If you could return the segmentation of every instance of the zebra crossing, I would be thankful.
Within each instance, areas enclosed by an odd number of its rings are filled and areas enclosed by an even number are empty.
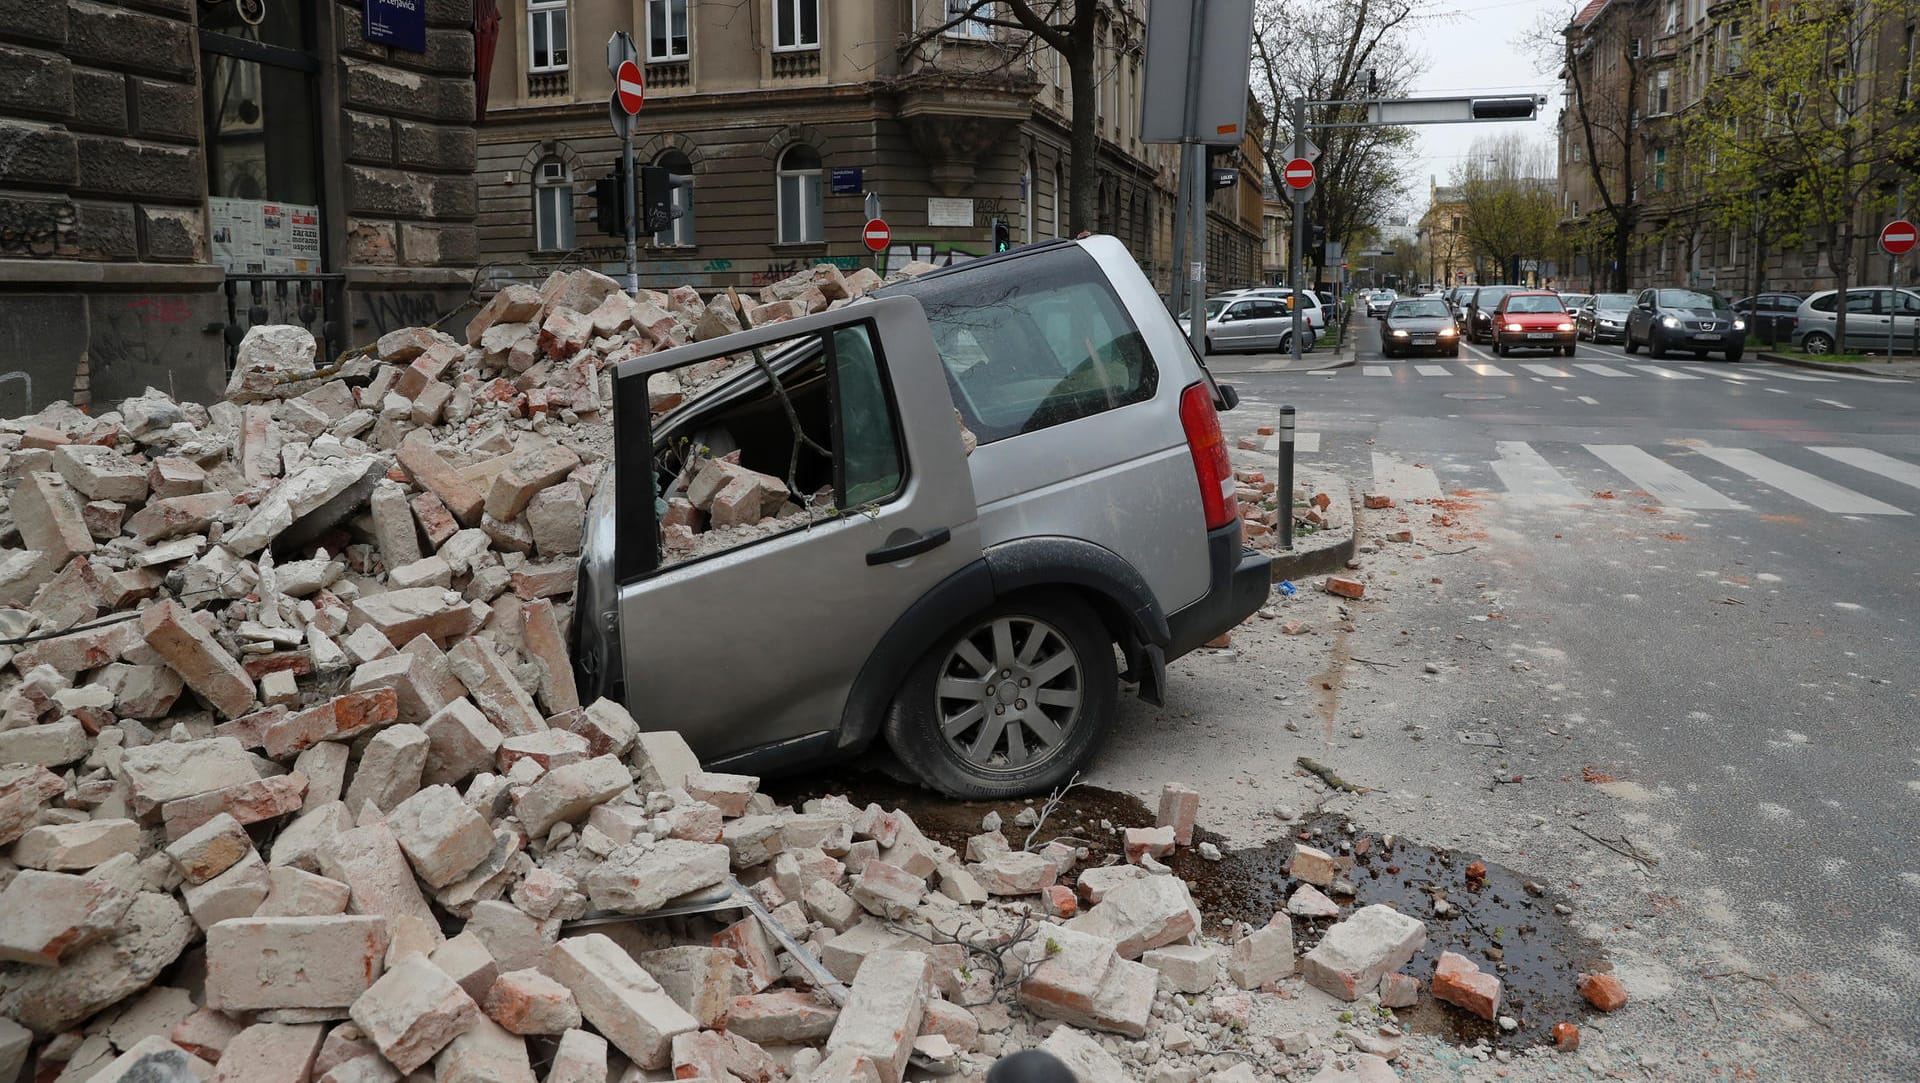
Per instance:
[[[1535,442],[1506,440],[1494,442],[1490,454],[1437,456],[1432,453],[1369,449],[1370,479],[1363,488],[1402,501],[1426,500],[1463,489],[1504,493],[1514,505],[1547,508],[1586,503],[1600,490],[1619,491],[1624,500],[1688,511],[1795,513],[1808,508],[1840,516],[1910,517],[1920,510],[1920,454],[1902,457],[1863,447],[1794,445],[1760,450],[1692,444],[1645,447],[1627,444]]]
[[[1411,373],[1413,379],[1452,378],[1511,378],[1533,376],[1562,380],[1589,376],[1604,379],[1648,378],[1677,382],[1717,378],[1735,384],[1764,385],[1769,379],[1797,383],[1840,383],[1844,382],[1901,383],[1900,379],[1856,373],[1831,372],[1818,375],[1792,371],[1776,366],[1743,366],[1736,372],[1723,365],[1669,361],[1661,364],[1628,363],[1615,365],[1596,362],[1571,361],[1563,363],[1529,362],[1512,364],[1512,370],[1497,363],[1449,361],[1445,363],[1385,364],[1363,364],[1359,370],[1362,378],[1399,378]],[[1342,370],[1328,370],[1324,375],[1333,376]]]

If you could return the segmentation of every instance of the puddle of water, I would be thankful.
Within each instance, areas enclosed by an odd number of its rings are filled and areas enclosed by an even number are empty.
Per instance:
[[[1168,864],[1188,883],[1211,935],[1224,936],[1234,920],[1264,926],[1299,884],[1285,872],[1296,840],[1336,852],[1342,838],[1368,850],[1355,856],[1353,898],[1337,897],[1345,915],[1360,906],[1384,902],[1427,923],[1428,944],[1404,970],[1422,981],[1420,1004],[1397,1014],[1411,1029],[1469,1044],[1480,1039],[1515,1048],[1551,1043],[1550,1028],[1558,1021],[1582,1022],[1592,1013],[1575,988],[1578,972],[1608,969],[1600,945],[1576,933],[1552,907],[1566,899],[1551,890],[1532,896],[1519,872],[1485,861],[1485,878],[1470,881],[1466,871],[1477,855],[1428,847],[1397,838],[1389,849],[1379,833],[1350,830],[1344,817],[1323,814],[1293,825],[1293,832],[1261,847],[1227,851],[1219,862],[1204,861],[1193,848],[1178,851]],[[962,850],[989,810],[1001,813],[1004,833],[1018,847],[1028,832],[1012,823],[1027,801],[965,802],[946,799],[914,785],[877,773],[843,772],[769,781],[763,787],[775,800],[795,805],[814,796],[856,793],[887,808],[904,809],[927,837]],[[1118,829],[1154,825],[1155,812],[1132,795],[1079,785],[1065,796],[1035,842],[1071,835],[1091,848],[1086,868],[1122,852]],[[1521,1023],[1513,1034],[1432,998],[1426,987],[1442,951],[1456,951],[1502,979],[1502,1012]],[[1303,955],[1315,946],[1333,921],[1294,919],[1296,950]],[[1433,913],[1436,893],[1454,907],[1446,917]],[[1196,841],[1224,842],[1203,827],[1196,830]]]

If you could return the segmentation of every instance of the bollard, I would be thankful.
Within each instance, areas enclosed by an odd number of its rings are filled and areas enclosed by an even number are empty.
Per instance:
[[[1281,547],[1291,550],[1293,546],[1293,492],[1296,408],[1290,405],[1283,405],[1280,412],[1278,457],[1279,481],[1277,489],[1280,499],[1280,515]]]

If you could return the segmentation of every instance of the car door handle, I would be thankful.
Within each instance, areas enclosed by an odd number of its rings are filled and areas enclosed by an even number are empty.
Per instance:
[[[951,541],[951,530],[945,527],[938,527],[903,541],[889,544],[866,553],[866,563],[871,566],[893,563],[927,552]]]

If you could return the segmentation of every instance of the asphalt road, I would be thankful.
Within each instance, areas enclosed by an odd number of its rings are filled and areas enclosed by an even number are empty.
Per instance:
[[[1242,648],[1237,676],[1225,659],[1183,659],[1165,713],[1138,707],[1097,774],[1124,785],[1183,771],[1200,777],[1209,806],[1299,799],[1290,757],[1308,750],[1380,793],[1351,803],[1355,820],[1443,845],[1468,845],[1583,892],[1582,928],[1606,945],[1637,998],[1615,1046],[1662,1078],[1792,1078],[1907,1079],[1920,1045],[1920,685],[1920,381],[1835,376],[1750,360],[1651,359],[1581,342],[1574,358],[1464,347],[1460,358],[1383,359],[1372,322],[1360,319],[1357,364],[1322,372],[1258,372],[1257,357],[1227,361],[1243,405],[1223,420],[1236,438],[1272,423],[1282,402],[1298,408],[1301,460],[1339,467],[1360,491],[1392,497],[1395,508],[1366,513],[1361,532],[1370,600],[1339,610],[1323,595],[1294,599],[1298,611],[1339,632],[1315,651],[1276,636]],[[1598,835],[1654,859],[1643,864],[1590,840]],[[1383,540],[1404,523],[1414,544]]]

